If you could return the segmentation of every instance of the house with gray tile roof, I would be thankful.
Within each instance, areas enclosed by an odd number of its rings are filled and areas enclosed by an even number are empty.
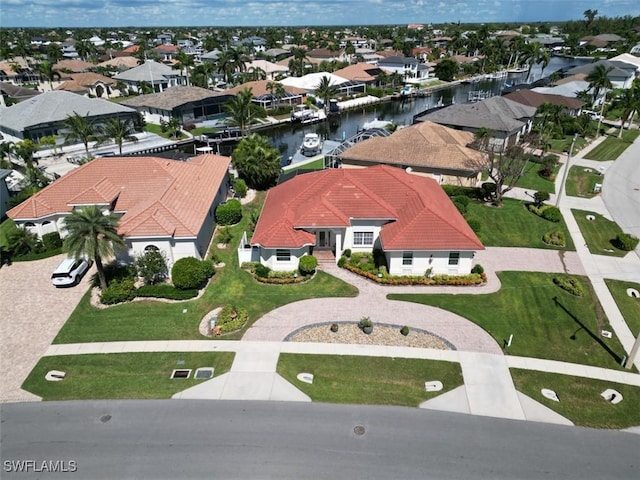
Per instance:
[[[130,97],[120,103],[135,109],[144,116],[145,121],[158,124],[162,121],[168,121],[172,118],[178,118],[183,125],[211,118],[223,114],[223,105],[235,97],[234,95],[224,92],[217,92],[199,87],[175,86],[158,93]]]
[[[413,121],[418,122],[429,121],[452,128],[474,133],[483,128],[489,129],[492,133],[491,146],[496,150],[500,150],[519,141],[521,135],[530,132],[536,108],[518,103],[502,97],[492,97],[480,102],[452,105],[443,109],[417,116]]]
[[[134,109],[101,99],[93,99],[65,91],[49,91],[9,107],[0,108],[0,131],[6,139],[17,142],[28,138],[35,141],[45,136],[60,136],[64,120],[76,113],[99,124],[110,118],[134,119],[137,115]]]
[[[633,65],[623,61],[607,60],[598,60],[598,61],[585,65],[572,68],[564,73],[564,77],[569,77],[581,74],[588,75],[599,65],[603,65],[609,70],[608,77],[614,88],[630,88],[635,76],[636,67]]]
[[[165,89],[175,86],[186,85],[186,78],[181,71],[160,63],[150,60],[146,60],[144,64],[138,66],[117,74],[113,77],[115,80],[124,82],[129,89],[140,92],[142,83],[146,83],[152,86],[155,92],[161,92]]]

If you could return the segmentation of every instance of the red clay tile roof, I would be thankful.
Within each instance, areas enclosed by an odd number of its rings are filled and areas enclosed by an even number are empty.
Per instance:
[[[113,211],[122,214],[118,231],[125,236],[157,236],[194,237],[199,233],[220,186],[225,180],[230,162],[230,158],[214,155],[202,155],[185,162],[149,157],[120,158],[98,158],[70,172],[22,203],[7,212],[11,218],[19,220],[31,220],[51,215],[70,212],[75,205],[100,204],[114,204]]]
[[[440,186],[432,179],[407,173],[400,169],[387,166],[376,166],[362,169],[330,169],[301,175],[275,187],[269,191],[251,243],[267,248],[296,248],[315,244],[315,235],[304,230],[314,228],[348,227],[353,219],[389,219],[380,232],[382,247],[387,250],[478,250],[484,247]]]

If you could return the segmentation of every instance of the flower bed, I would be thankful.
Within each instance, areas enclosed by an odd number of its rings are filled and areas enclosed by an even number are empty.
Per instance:
[[[486,273],[474,273],[466,275],[434,275],[430,277],[422,276],[394,276],[375,273],[358,268],[352,265],[346,264],[344,268],[354,273],[374,281],[379,284],[404,286],[409,285],[462,286],[480,285],[486,282]]]

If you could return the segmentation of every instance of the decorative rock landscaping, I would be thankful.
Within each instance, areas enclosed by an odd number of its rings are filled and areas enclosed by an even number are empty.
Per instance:
[[[331,323],[313,325],[296,330],[286,337],[284,341],[301,342],[359,344],[395,346],[438,349],[443,350],[456,350],[455,346],[435,335],[423,330],[412,328],[406,337],[400,333],[400,326],[374,323],[373,332],[365,335],[356,322],[344,323],[338,323],[339,329],[335,332],[331,330]]]

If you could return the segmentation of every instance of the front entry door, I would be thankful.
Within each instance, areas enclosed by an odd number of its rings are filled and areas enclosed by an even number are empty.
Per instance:
[[[329,231],[319,231],[318,234],[318,247],[321,248],[326,248],[331,246],[331,232]]]

